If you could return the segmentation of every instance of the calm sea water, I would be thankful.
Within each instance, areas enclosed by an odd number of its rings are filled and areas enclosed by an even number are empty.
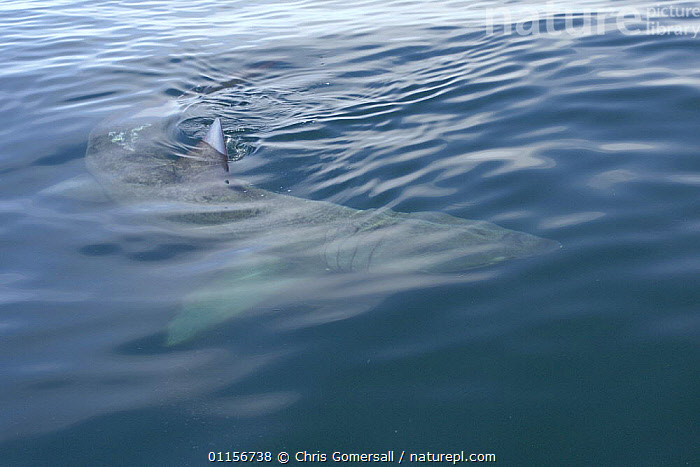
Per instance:
[[[690,28],[681,34],[653,34],[646,19],[627,16],[628,33],[609,19],[598,32],[546,33],[547,19],[524,23],[534,10],[509,2],[509,18],[488,31],[489,11],[500,4],[461,2],[231,2],[93,1],[2,2],[0,17],[0,465],[208,465],[209,452],[260,451],[298,453],[368,453],[392,450],[399,453],[494,453],[500,465],[696,465],[698,461],[698,295],[700,204],[700,55],[697,17],[661,17],[663,26]],[[236,176],[273,191],[365,209],[389,208],[401,212],[436,211],[490,222],[561,242],[562,251],[484,268],[453,282],[383,280],[379,299],[367,302],[338,282],[339,302],[311,308],[303,300],[272,308],[258,307],[177,346],[165,346],[165,330],[192,285],[237,259],[222,241],[182,237],[125,214],[112,200],[61,195],[74,177],[86,178],[84,159],[89,132],[101,121],[168,101],[180,101],[207,117],[222,116],[229,144],[243,158],[231,165]],[[593,1],[573,12],[572,26],[584,27],[585,11],[615,13],[626,3]],[[557,32],[567,29],[562,15],[548,18]],[[515,24],[541,30],[518,34]]]

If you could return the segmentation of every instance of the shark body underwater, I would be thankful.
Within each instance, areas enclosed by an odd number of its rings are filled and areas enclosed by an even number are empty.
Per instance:
[[[457,274],[473,268],[547,252],[560,247],[558,242],[503,228],[489,222],[464,219],[436,212],[406,214],[389,210],[359,210],[325,201],[310,200],[277,193],[238,182],[230,176],[226,146],[220,119],[216,118],[200,143],[186,155],[175,156],[163,143],[172,134],[173,120],[146,115],[117,125],[97,127],[90,136],[86,157],[86,166],[113,201],[129,204],[146,203],[154,221],[181,234],[235,241],[236,249],[243,252],[204,287],[188,295],[177,315],[168,327],[167,343],[171,345],[187,341],[204,330],[219,324],[275,295],[283,294],[321,275],[340,273],[422,273]]]

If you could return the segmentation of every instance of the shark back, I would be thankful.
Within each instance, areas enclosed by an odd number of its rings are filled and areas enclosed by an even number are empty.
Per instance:
[[[174,202],[189,202],[209,204],[213,201],[226,202],[235,202],[247,197],[236,191],[227,189],[228,159],[220,118],[216,118],[204,139],[188,152],[184,152],[174,145],[172,135],[178,131],[172,119],[135,118],[122,122],[109,122],[94,129],[89,138],[86,156],[86,165],[89,171],[117,202],[130,202],[164,200]]]

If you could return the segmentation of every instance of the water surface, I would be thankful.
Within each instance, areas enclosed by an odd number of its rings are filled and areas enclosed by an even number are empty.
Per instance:
[[[0,408],[0,457],[5,465],[204,465],[211,451],[364,452],[386,451],[494,453],[504,465],[690,465],[697,463],[698,265],[700,58],[694,36],[647,34],[645,20],[627,23],[640,34],[626,34],[609,21],[601,34],[505,34],[502,24],[486,32],[490,4],[398,2],[204,2],[4,2],[0,7],[0,175]],[[94,193],[78,198],[61,196],[56,185],[86,174],[84,159],[89,132],[104,119],[117,118],[173,100],[199,116],[183,122],[183,131],[198,135],[206,120],[220,115],[234,156],[233,174],[271,191],[363,209],[391,209],[402,212],[436,211],[468,219],[480,219],[561,242],[562,251],[478,269],[457,280],[341,278],[323,285],[329,299],[319,306],[308,301],[309,292],[278,306],[260,306],[179,346],[165,346],[165,330],[186,292],[238,258],[225,241],[179,236]],[[635,4],[597,1],[578,6],[602,13]],[[697,18],[662,18],[664,24],[695,27]],[[528,13],[514,2],[512,25]]]

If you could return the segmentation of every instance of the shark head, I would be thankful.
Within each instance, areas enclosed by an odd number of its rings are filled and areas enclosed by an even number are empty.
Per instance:
[[[556,241],[539,237],[523,232],[510,230],[487,222],[475,222],[471,224],[466,224],[444,239],[431,245],[431,251],[435,252],[429,265],[423,270],[433,273],[460,273],[472,268],[496,264],[509,260],[524,258],[561,249],[561,244]]]
[[[444,274],[460,273],[473,268],[499,263],[507,260],[527,257],[555,250],[561,246],[558,242],[529,234],[504,228],[490,222],[457,218],[444,213],[424,212],[407,214],[390,211],[377,212],[370,210],[355,214],[352,234],[339,234],[324,250],[326,261],[330,268],[345,270],[394,271],[411,271]]]

